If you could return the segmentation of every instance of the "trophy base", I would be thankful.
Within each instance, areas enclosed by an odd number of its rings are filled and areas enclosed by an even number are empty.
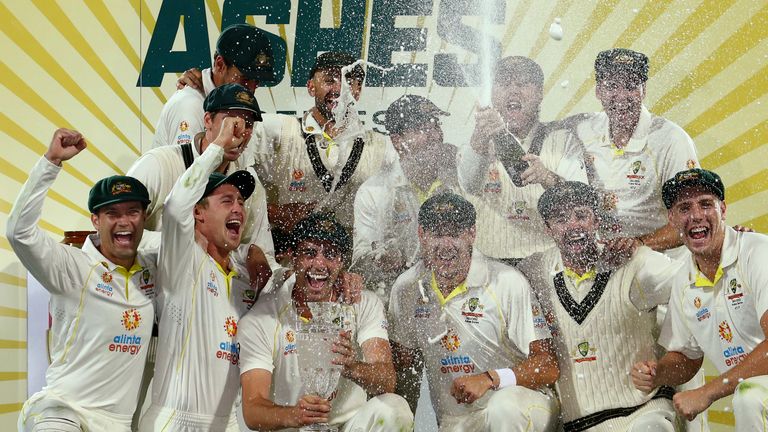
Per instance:
[[[323,424],[319,423],[315,424],[309,425],[303,427],[299,429],[299,432],[338,432],[338,428],[334,426],[328,424],[322,423]]]

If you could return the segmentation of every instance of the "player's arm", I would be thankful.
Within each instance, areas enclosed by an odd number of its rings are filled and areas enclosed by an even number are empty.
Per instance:
[[[544,339],[530,342],[528,358],[514,367],[496,370],[491,370],[477,374],[458,378],[453,381],[451,393],[458,403],[464,403],[469,404],[482,397],[488,391],[516,385],[525,387],[534,390],[554,383],[559,377],[559,369],[552,339]]]
[[[768,342],[765,337],[768,337],[768,312],[765,312],[759,321],[764,334],[764,339],[739,363],[715,379],[696,389],[682,392],[675,395],[674,401],[675,409],[687,419],[691,420],[704,411],[714,402],[724,397],[732,395],[741,381],[755,376],[768,375],[768,362],[766,358],[768,354]]]
[[[677,229],[673,227],[669,222],[666,225],[650,233],[638,237],[638,240],[655,251],[663,251],[680,246],[682,245],[682,241]]]
[[[8,216],[5,229],[7,241],[21,262],[48,291],[59,292],[69,289],[79,289],[79,285],[69,278],[77,272],[67,271],[77,266],[72,257],[74,249],[56,242],[39,225],[46,195],[62,168],[62,163],[72,158],[85,149],[87,145],[85,140],[79,132],[62,128],[55,131],[45,155],[39,159],[29,173],[29,177],[22,187],[16,200]]]
[[[395,374],[389,342],[384,339],[376,337],[364,341],[361,346],[363,354],[363,359],[358,361],[355,357],[355,352],[350,336],[350,332],[340,332],[340,336],[332,350],[339,355],[332,363],[343,366],[342,375],[362,387],[369,395],[374,396],[384,393],[393,393],[395,386]]]
[[[329,401],[318,396],[306,395],[301,398],[296,405],[288,406],[276,405],[269,397],[269,392],[271,387],[272,375],[269,371],[262,369],[251,369],[241,375],[243,417],[248,428],[253,430],[268,431],[289,428],[297,428],[315,423],[328,422],[331,407]]]

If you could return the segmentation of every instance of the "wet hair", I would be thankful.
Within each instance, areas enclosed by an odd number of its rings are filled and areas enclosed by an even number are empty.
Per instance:
[[[543,87],[544,77],[542,69],[536,62],[529,58],[522,56],[510,56],[499,59],[495,66],[494,81],[495,84],[504,84],[515,81],[521,81],[535,84],[540,87]]]

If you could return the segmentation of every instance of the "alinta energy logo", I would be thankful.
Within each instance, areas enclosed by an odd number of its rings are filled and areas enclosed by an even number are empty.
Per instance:
[[[237,321],[234,317],[230,316],[225,319],[224,326],[225,331],[230,340],[220,341],[219,349],[216,354],[216,358],[227,360],[233,365],[239,365],[239,359],[240,347],[239,343],[233,343],[232,340],[237,334]]]
[[[108,344],[107,348],[109,352],[126,353],[131,355],[135,355],[140,352],[142,345],[141,336],[134,334],[124,334],[114,336],[111,343]],[[125,330],[134,333],[140,327],[142,319],[140,312],[134,308],[124,310],[121,316],[121,324]]]
[[[113,294],[113,288],[111,284],[113,277],[111,273],[105,270],[101,276],[101,281],[97,282],[95,290],[99,293],[108,297],[111,297]]]

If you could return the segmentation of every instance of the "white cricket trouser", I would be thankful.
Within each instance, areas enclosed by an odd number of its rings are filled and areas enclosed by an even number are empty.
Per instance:
[[[139,431],[144,432],[203,432],[214,431],[239,432],[240,429],[235,415],[231,415],[227,417],[208,415],[179,411],[171,408],[152,405],[142,418],[139,427]]]
[[[512,386],[494,392],[487,402],[486,407],[468,414],[459,416],[445,416],[440,421],[440,432],[465,432],[486,431],[493,432],[554,431],[558,425],[559,405],[557,398],[551,393],[547,394],[520,386]]]
[[[365,404],[360,407],[352,418],[346,422],[340,430],[343,432],[394,432],[409,431],[413,429],[414,417],[406,400],[402,397],[391,393],[386,393],[370,399]]]
[[[615,418],[607,420],[591,428],[585,430],[585,432],[614,432],[618,431],[635,432],[675,432],[675,413],[671,400],[659,398],[648,401],[645,405],[630,415]]]
[[[27,432],[60,431],[71,432],[79,432],[83,430],[96,431],[106,431],[131,432],[131,415],[119,415],[93,409],[85,409],[74,402],[65,400],[53,392],[44,390],[37,393],[30,397],[23,406],[17,423],[17,430]]]
[[[746,431],[763,432],[768,431],[768,375],[763,375],[746,379],[737,386],[732,401],[735,419],[735,431]]]

